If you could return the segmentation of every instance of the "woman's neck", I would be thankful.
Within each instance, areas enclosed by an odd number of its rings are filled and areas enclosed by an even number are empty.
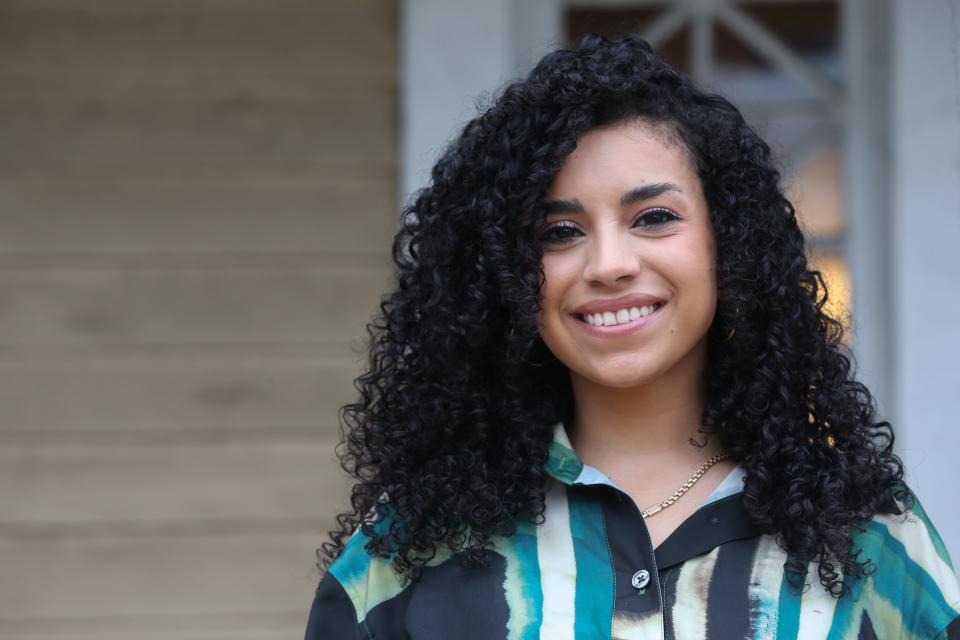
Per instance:
[[[705,437],[699,430],[705,399],[701,378],[679,370],[662,376],[652,383],[636,388],[614,388],[600,385],[574,374],[571,378],[575,400],[575,415],[572,425],[567,425],[572,445],[583,462],[602,471],[616,482],[631,484],[640,478],[673,478],[690,468],[694,469],[706,459],[720,452],[720,446],[715,437],[706,438],[706,446],[696,446],[704,443]]]

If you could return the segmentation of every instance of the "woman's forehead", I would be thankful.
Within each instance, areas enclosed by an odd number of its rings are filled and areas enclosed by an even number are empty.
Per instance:
[[[700,191],[700,185],[688,152],[677,136],[664,131],[664,126],[652,126],[643,122],[630,122],[590,129],[578,139],[577,147],[566,158],[546,193],[547,199],[577,196],[577,192],[595,192],[612,189],[636,188],[646,184],[672,184],[680,187],[674,191]]]

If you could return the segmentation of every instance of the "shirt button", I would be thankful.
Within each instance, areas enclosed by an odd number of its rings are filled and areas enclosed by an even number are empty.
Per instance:
[[[631,582],[632,586],[638,589],[642,589],[647,586],[650,580],[650,573],[646,570],[638,570],[633,576]]]

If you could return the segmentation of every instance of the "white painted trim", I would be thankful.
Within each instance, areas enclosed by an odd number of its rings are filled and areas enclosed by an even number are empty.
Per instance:
[[[691,14],[688,3],[663,12],[655,18],[640,34],[641,37],[649,42],[652,47],[656,47],[665,42],[687,23],[690,18]]]
[[[895,367],[893,356],[891,241],[889,234],[891,223],[890,199],[891,167],[889,122],[889,44],[890,32],[888,0],[844,0],[842,8],[842,38],[848,101],[846,106],[844,157],[844,210],[848,230],[846,252],[851,278],[853,318],[853,334],[850,339],[858,365],[857,375],[870,389],[877,400],[883,417],[894,418],[896,414],[892,374]]]
[[[402,0],[399,7],[400,91],[398,200],[405,204],[415,191],[427,185],[431,169],[447,146],[459,133],[467,122],[478,115],[477,100],[494,97],[505,83],[528,70],[531,65],[562,40],[560,0],[487,0],[483,2],[453,3],[443,0]]]
[[[888,126],[892,134],[890,180],[890,254],[893,274],[890,282],[894,357],[893,376],[899,444],[910,486],[914,489],[944,540],[955,565],[960,559],[960,514],[957,509],[957,491],[953,477],[960,440],[956,417],[960,411],[960,339],[957,332],[960,298],[956,294],[960,271],[960,56],[960,4],[955,0],[893,0],[890,60],[891,102]]]
[[[842,88],[830,78],[810,65],[797,55],[778,38],[770,33],[768,29],[744,12],[726,3],[721,3],[715,14],[716,18],[759,54],[832,104],[839,104],[843,98]]]
[[[563,4],[564,8],[646,8],[659,6],[666,7],[671,5],[675,6],[687,0],[564,0]],[[815,4],[822,3],[822,0],[750,0],[750,5],[767,4],[800,4],[804,3]]]

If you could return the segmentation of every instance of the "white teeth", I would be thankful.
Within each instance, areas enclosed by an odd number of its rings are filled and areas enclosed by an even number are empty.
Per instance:
[[[651,313],[656,310],[657,305],[649,305],[641,307],[633,307],[626,309],[621,309],[614,312],[607,312],[592,314],[585,314],[583,317],[586,322],[594,326],[612,326],[629,322],[634,321]]]

